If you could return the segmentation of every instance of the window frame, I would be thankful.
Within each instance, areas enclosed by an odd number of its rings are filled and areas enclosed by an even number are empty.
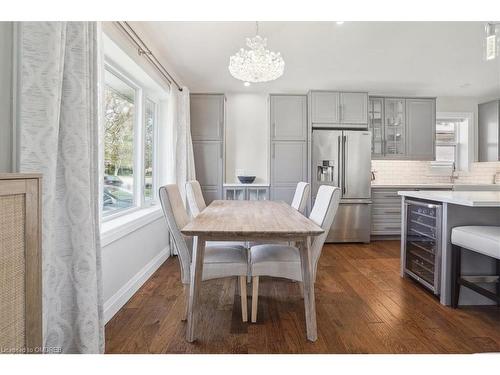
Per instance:
[[[443,122],[443,120],[450,120],[450,122],[453,122],[454,132],[448,132],[454,134],[454,142],[445,142],[436,140],[435,145],[435,152],[437,157],[437,147],[442,146],[454,147],[454,154],[453,161],[451,162],[447,160],[436,160],[436,162],[441,162],[445,163],[448,162],[453,163],[455,168],[457,168],[458,161],[458,157],[459,135],[460,128],[457,124],[458,119],[446,118],[436,119],[436,137],[438,132],[437,129],[437,122]]]
[[[146,92],[143,103],[144,105],[143,117],[144,117],[142,126],[143,130],[142,139],[142,144],[143,148],[142,155],[142,185],[145,189],[145,155],[146,147],[145,149],[146,129],[146,102],[149,101],[154,105],[153,140],[152,154],[152,198],[147,201],[143,189],[140,203],[144,209],[156,205],[158,202],[157,196],[158,186],[158,147],[159,129],[158,125],[159,115],[158,116],[159,108],[159,102],[153,96]]]
[[[134,160],[133,205],[132,207],[107,214],[104,213],[101,206],[101,219],[103,223],[108,222],[123,216],[128,215],[137,211],[149,208],[157,204],[156,186],[158,179],[157,147],[158,137],[158,118],[159,103],[140,82],[114,61],[106,57],[104,57],[103,73],[108,72],[120,79],[135,90],[134,127],[133,154]],[[146,201],[144,193],[145,179],[145,125],[146,115],[145,111],[146,99],[154,103],[155,113],[154,112],[155,119],[153,129],[152,185],[153,193],[151,201]],[[104,93],[105,83],[103,74],[103,80],[102,92]],[[100,193],[102,197],[104,185],[102,183]],[[104,177],[104,164],[101,178],[102,181]],[[102,152],[104,156],[104,141]],[[104,128],[102,135],[104,138]]]

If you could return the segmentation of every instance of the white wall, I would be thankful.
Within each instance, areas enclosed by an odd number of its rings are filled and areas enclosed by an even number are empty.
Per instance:
[[[170,254],[168,246],[168,233],[165,219],[162,217],[103,247],[102,252],[102,262],[104,309],[106,323],[115,314],[167,258]]]
[[[0,22],[0,55],[0,172],[12,172],[12,131],[13,127],[12,120],[12,53],[13,27],[13,22]]]
[[[229,183],[238,182],[235,173],[235,169],[244,169],[245,175],[256,175],[255,183],[265,183],[269,182],[269,131],[268,108],[268,94],[258,93],[227,93],[226,112],[225,150],[226,164],[226,172],[225,181]]]

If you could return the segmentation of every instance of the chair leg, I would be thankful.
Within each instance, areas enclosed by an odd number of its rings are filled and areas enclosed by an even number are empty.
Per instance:
[[[242,313],[242,319],[243,323],[248,321],[247,300],[247,293],[246,276],[239,276],[240,288],[241,307]]]
[[[189,289],[189,284],[183,284],[184,303],[184,307],[183,316],[181,320],[184,321],[188,320],[187,319],[188,311]]]
[[[257,314],[258,296],[259,280],[259,276],[253,276],[252,279],[252,304],[251,319],[252,323],[255,323],[257,319]]]
[[[460,282],[459,282],[461,275],[461,247],[456,245],[452,245],[452,258],[451,281],[451,299],[452,297],[451,305],[454,309],[458,307],[460,291]]]
[[[304,296],[304,286],[303,282],[299,282],[298,281],[300,290],[301,297],[303,300]]]

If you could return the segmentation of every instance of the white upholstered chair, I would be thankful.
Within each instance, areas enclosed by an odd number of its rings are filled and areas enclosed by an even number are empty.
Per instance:
[[[178,253],[181,270],[181,281],[184,287],[184,291],[186,299],[186,309],[184,319],[187,317],[187,299],[189,291],[190,275],[192,264],[193,237],[185,236],[181,233],[181,229],[190,222],[189,218],[185,208],[177,185],[173,184],[164,186],[159,189],[159,194],[160,200],[167,223]],[[205,249],[202,280],[205,280],[235,276],[239,277],[241,299],[242,319],[245,323],[247,320],[247,302],[246,279],[248,272],[248,258],[247,249],[241,246],[233,245],[213,245],[207,244]]]
[[[187,202],[192,216],[195,217],[204,209],[206,208],[206,205],[199,182],[196,180],[191,180],[186,183],[186,190]]]
[[[301,213],[304,214],[310,192],[310,184],[305,182],[299,182],[297,185],[291,205],[294,208]]]
[[[296,247],[283,244],[267,244],[252,246],[250,250],[250,272],[252,276],[253,289],[252,292],[252,322],[256,322],[257,312],[259,276],[269,276],[289,279],[302,282],[302,275],[299,251]],[[339,188],[330,186],[323,185],[319,188],[316,200],[309,217],[313,221],[323,229],[324,233],[312,239],[311,248],[311,254],[313,265],[313,277],[316,279],[317,266],[324,243],[334,219],[339,204],[341,192]]]
[[[186,192],[187,203],[192,217],[194,218],[198,216],[200,212],[206,208],[206,205],[199,182],[196,180],[190,180],[185,184]],[[221,245],[242,246],[248,249],[248,244],[245,242],[218,241],[217,241],[208,241],[207,244],[209,246]]]

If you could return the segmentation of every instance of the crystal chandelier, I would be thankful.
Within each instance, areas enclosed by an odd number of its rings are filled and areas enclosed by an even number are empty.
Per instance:
[[[246,38],[246,44],[251,49],[247,50],[242,48],[234,55],[230,57],[229,70],[233,77],[246,83],[250,82],[254,83],[271,81],[277,79],[283,74],[285,63],[279,52],[274,52],[266,49],[267,39],[258,35],[258,21],[256,24],[256,36],[252,38]]]

